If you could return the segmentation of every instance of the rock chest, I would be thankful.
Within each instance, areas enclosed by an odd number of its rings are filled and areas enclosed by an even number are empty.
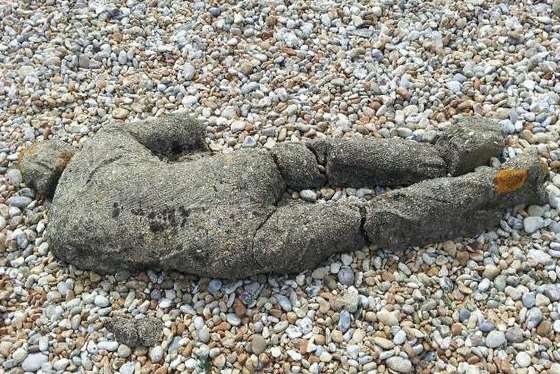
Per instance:
[[[451,126],[433,145],[398,139],[321,139],[306,144],[288,143],[278,145],[271,150],[242,150],[227,154],[212,154],[206,146],[204,127],[188,117],[176,114],[150,121],[108,126],[99,131],[67,164],[56,186],[51,208],[48,241],[56,256],[79,267],[105,273],[128,269],[160,268],[211,277],[238,278],[269,272],[296,272],[311,268],[333,253],[357,250],[368,244],[389,247],[413,246],[475,234],[498,225],[504,210],[520,204],[537,204],[544,200],[543,183],[548,174],[536,154],[524,154],[503,164],[500,171],[483,165],[502,152],[503,141],[498,124],[484,119],[470,119]],[[326,185],[351,187],[404,186],[362,202],[346,199],[330,202],[307,203],[283,198],[286,191],[319,188]],[[24,178],[33,169],[32,184],[51,191],[59,168],[45,168],[42,176],[33,165],[37,152],[27,152],[21,163]],[[48,153],[59,158],[56,144]]]

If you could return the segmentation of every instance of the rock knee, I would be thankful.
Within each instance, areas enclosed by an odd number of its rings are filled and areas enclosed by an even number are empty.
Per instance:
[[[322,187],[326,182],[326,178],[321,170],[322,166],[319,165],[315,156],[312,151],[302,144],[296,143],[283,143],[272,148],[271,153],[285,182],[289,188],[297,191],[305,189]]]
[[[499,123],[493,120],[476,116],[478,117],[463,117],[457,120],[457,122],[449,126],[437,141],[436,145],[442,158],[446,161],[449,173],[454,176],[461,175],[473,171],[476,167],[487,164],[490,159],[499,155],[502,151],[504,147],[504,139],[501,132],[501,127]]]
[[[181,113],[176,113],[148,120],[121,125],[123,129],[133,136],[136,140],[162,159],[166,159],[172,161],[178,160],[181,156],[191,153],[208,151],[208,146],[206,142],[206,125],[192,117]]]

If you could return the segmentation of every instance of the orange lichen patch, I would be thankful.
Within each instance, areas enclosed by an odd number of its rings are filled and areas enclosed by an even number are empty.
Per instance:
[[[55,168],[59,170],[63,170],[73,156],[73,152],[65,151],[56,159],[55,164]]]
[[[498,194],[510,193],[515,191],[522,187],[525,183],[527,179],[528,175],[528,169],[504,169],[497,172],[495,180],[495,189]]]
[[[37,153],[36,146],[36,144],[29,147],[21,149],[18,156],[17,162],[18,166],[22,161],[24,157],[35,157]]]

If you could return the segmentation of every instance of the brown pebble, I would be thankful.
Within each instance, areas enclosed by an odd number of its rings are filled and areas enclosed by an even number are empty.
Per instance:
[[[460,323],[454,323],[451,328],[452,334],[453,336],[457,336],[460,335],[463,329],[463,325]]]
[[[294,324],[297,320],[298,319],[297,315],[293,312],[288,312],[287,315],[287,319],[290,324]]]
[[[536,330],[537,334],[543,337],[547,337],[550,334],[552,325],[550,321],[546,320],[543,320],[539,325]]]
[[[402,87],[399,87],[396,89],[396,93],[402,98],[406,100],[407,99],[411,97],[410,93],[406,88]]]
[[[246,314],[246,308],[239,298],[236,298],[233,305],[234,312],[239,318],[243,318]]]
[[[299,343],[299,353],[302,354],[302,355],[307,353],[307,350],[309,341],[306,339],[301,339]]]
[[[314,340],[314,344],[317,345],[324,345],[326,340],[324,335],[318,334],[319,335],[315,335]]]

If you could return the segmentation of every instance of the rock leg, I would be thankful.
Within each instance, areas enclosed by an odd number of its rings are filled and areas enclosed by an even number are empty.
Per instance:
[[[353,251],[361,248],[367,243],[361,229],[362,217],[359,207],[351,205],[347,200],[341,202],[322,204],[295,204],[279,207],[263,225],[258,229],[254,238],[253,250],[254,258],[260,272],[293,273],[312,268],[329,256],[335,253]]]
[[[441,177],[451,174],[455,176],[471,172],[478,166],[487,165],[490,159],[500,154],[504,146],[504,142],[499,124],[491,120],[476,117],[462,119],[445,130],[435,146],[397,138],[385,139],[323,139],[309,142],[308,147],[314,152],[319,163],[325,166],[328,183],[332,186],[362,187],[367,186],[407,186],[424,180]]]
[[[368,204],[366,222],[364,228],[371,243],[384,247],[394,247],[417,246],[464,236],[471,236],[492,228],[498,225],[504,210],[522,204],[538,204],[543,202],[545,197],[543,186],[547,173],[546,167],[542,165],[536,154],[528,154],[506,163],[500,171],[489,168],[457,177],[439,178],[418,183],[409,187],[389,192],[374,199]]]

